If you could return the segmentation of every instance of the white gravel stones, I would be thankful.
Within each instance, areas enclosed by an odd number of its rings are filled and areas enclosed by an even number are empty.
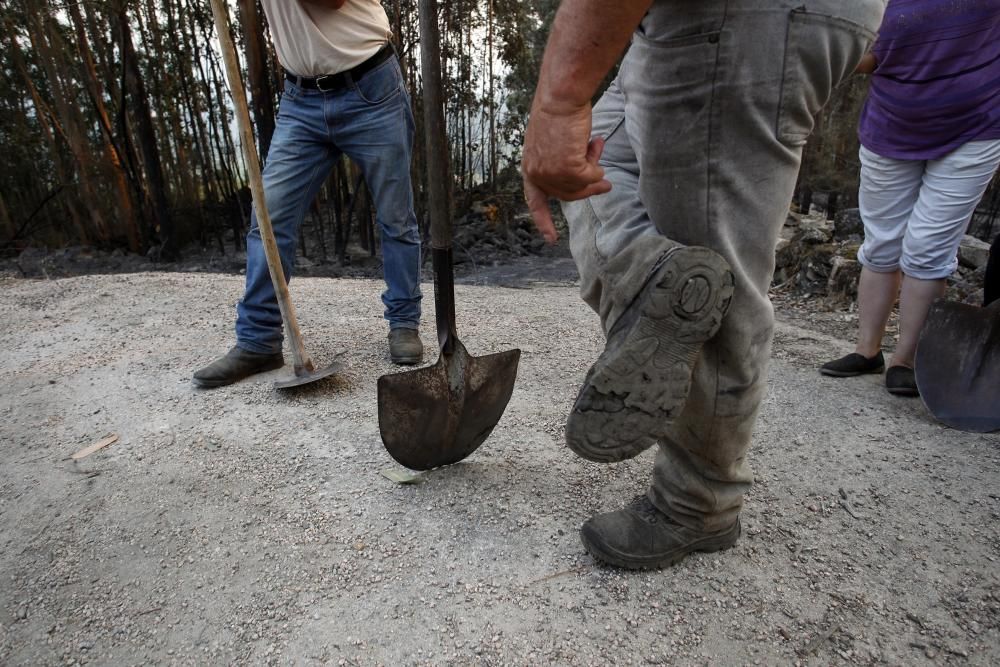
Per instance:
[[[582,551],[576,529],[591,513],[616,508],[648,484],[653,453],[609,467],[576,460],[562,444],[562,425],[581,376],[601,348],[598,326],[570,285],[515,289],[463,286],[457,288],[459,331],[473,355],[517,347],[525,352],[514,398],[490,440],[471,458],[412,486],[395,485],[379,473],[393,464],[379,442],[375,398],[376,377],[396,370],[387,362],[377,280],[293,280],[292,291],[311,354],[325,360],[346,349],[344,374],[293,393],[277,393],[269,384],[278,373],[212,391],[195,391],[188,382],[193,368],[228,348],[240,277],[190,274],[141,274],[0,283],[0,461],[0,663],[7,664],[342,664],[346,665],[843,664],[1000,663],[1000,496],[1000,436],[955,433],[933,423],[919,404],[888,397],[875,379],[834,380],[817,375],[815,364],[850,343],[797,314],[796,324],[779,324],[770,384],[751,454],[757,478],[744,512],[745,536],[725,555],[697,555],[664,572],[624,573],[599,567]],[[111,431],[120,441],[74,464],[65,457]],[[433,362],[433,320],[426,316],[422,333]],[[433,313],[432,290],[426,285],[425,313]]]

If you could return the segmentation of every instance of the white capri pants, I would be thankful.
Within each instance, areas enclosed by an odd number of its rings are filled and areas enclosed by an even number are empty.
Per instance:
[[[946,278],[957,268],[957,250],[975,209],[1000,163],[1000,140],[968,142],[941,158],[930,160],[900,160],[881,156],[862,146],[860,150],[861,169],[859,207],[865,230],[865,239],[858,253],[858,261],[873,272],[887,273],[901,270],[905,275],[920,279],[931,280]]]

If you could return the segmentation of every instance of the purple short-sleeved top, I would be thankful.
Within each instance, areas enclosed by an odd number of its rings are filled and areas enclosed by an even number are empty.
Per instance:
[[[969,141],[1000,139],[1000,0],[890,0],[873,51],[877,62],[859,124],[859,138],[865,147],[881,156],[899,159],[937,159]]]

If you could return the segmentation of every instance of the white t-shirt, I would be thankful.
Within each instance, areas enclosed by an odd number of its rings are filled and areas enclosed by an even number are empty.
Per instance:
[[[309,77],[339,73],[360,64],[376,53],[389,39],[391,32],[387,16],[379,0],[349,0],[338,10],[327,9],[304,0],[262,0],[279,62],[289,73]]]

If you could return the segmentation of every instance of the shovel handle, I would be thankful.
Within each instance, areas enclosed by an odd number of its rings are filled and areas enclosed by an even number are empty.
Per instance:
[[[439,348],[442,354],[450,355],[453,351],[457,333],[454,291],[452,248],[432,248],[432,257],[435,279],[435,310]]]
[[[443,354],[451,354],[457,337],[452,253],[451,196],[449,165],[449,152],[443,106],[439,37],[436,0],[420,0],[419,9],[425,142],[428,182],[428,205],[431,227],[432,255],[435,279],[435,301],[437,329],[440,349]]]
[[[255,209],[268,267],[285,327],[289,334],[296,375],[313,371],[313,363],[305,349],[281,263],[280,257],[265,199],[261,169],[251,125],[247,101],[238,65],[236,51],[229,29],[228,13],[221,0],[210,0],[234,105],[241,136],[241,143],[246,161]]]
[[[443,108],[443,91],[441,73],[439,35],[436,0],[420,0],[419,11],[423,89],[423,107],[429,202],[428,207],[430,216],[432,248],[450,248],[452,244],[450,205],[451,192],[449,170],[449,152]]]

